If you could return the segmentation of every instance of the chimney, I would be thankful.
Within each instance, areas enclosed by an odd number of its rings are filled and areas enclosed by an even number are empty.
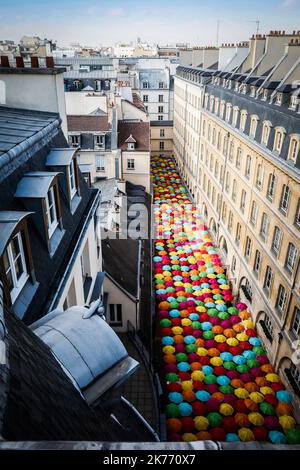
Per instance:
[[[47,56],[46,59],[46,68],[54,68],[54,60],[52,56]]]
[[[38,57],[32,56],[31,59],[31,68],[39,68],[39,61]]]
[[[16,67],[20,68],[24,68],[24,61],[22,56],[17,56],[16,59]]]
[[[9,68],[10,66],[10,65],[9,61],[8,56],[1,56],[1,66],[4,67]]]

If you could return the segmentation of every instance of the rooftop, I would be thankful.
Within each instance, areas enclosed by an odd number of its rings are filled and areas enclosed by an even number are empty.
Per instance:
[[[90,115],[70,115],[67,117],[68,127],[69,132],[105,132],[110,131],[111,127],[108,121],[108,115],[96,114],[92,114]]]
[[[126,141],[131,135],[136,141],[135,151],[150,151],[150,127],[149,123],[145,122],[120,121],[118,122],[118,133],[119,131],[118,140],[118,147],[123,150],[127,150],[127,146]]]

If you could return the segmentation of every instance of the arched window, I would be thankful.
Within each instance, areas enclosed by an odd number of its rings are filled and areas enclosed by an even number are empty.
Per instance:
[[[252,117],[251,115],[250,132],[249,134],[252,139],[255,139],[258,123],[259,119],[257,115],[253,115]]]
[[[285,129],[281,127],[277,127],[275,130],[275,134],[273,150],[279,154],[280,154],[282,149],[283,143],[285,137],[285,133],[286,133]]]
[[[262,136],[261,143],[266,146],[268,145],[269,138],[272,125],[270,121],[265,121],[263,125]]]
[[[288,161],[294,164],[296,163],[298,157],[300,145],[300,136],[299,134],[293,135],[291,135],[290,140],[290,142],[288,154]]]

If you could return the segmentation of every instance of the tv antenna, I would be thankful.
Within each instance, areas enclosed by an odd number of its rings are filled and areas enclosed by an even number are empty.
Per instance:
[[[220,20],[217,20],[217,24],[216,39],[216,45],[218,48],[219,43],[219,39],[220,25]]]
[[[256,34],[258,35],[260,30],[260,26],[261,22],[259,18],[258,18],[255,20],[251,21],[251,22],[256,24]]]

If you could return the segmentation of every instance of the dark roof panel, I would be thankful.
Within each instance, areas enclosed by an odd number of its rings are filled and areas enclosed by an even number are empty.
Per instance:
[[[126,140],[132,135],[136,141],[136,145],[135,149],[139,151],[150,151],[150,126],[149,122],[142,122],[122,121],[118,121],[118,146],[123,150],[127,150]]]
[[[69,132],[105,132],[110,131],[111,127],[108,121],[108,114],[104,115],[71,115],[67,116],[68,128]]]

